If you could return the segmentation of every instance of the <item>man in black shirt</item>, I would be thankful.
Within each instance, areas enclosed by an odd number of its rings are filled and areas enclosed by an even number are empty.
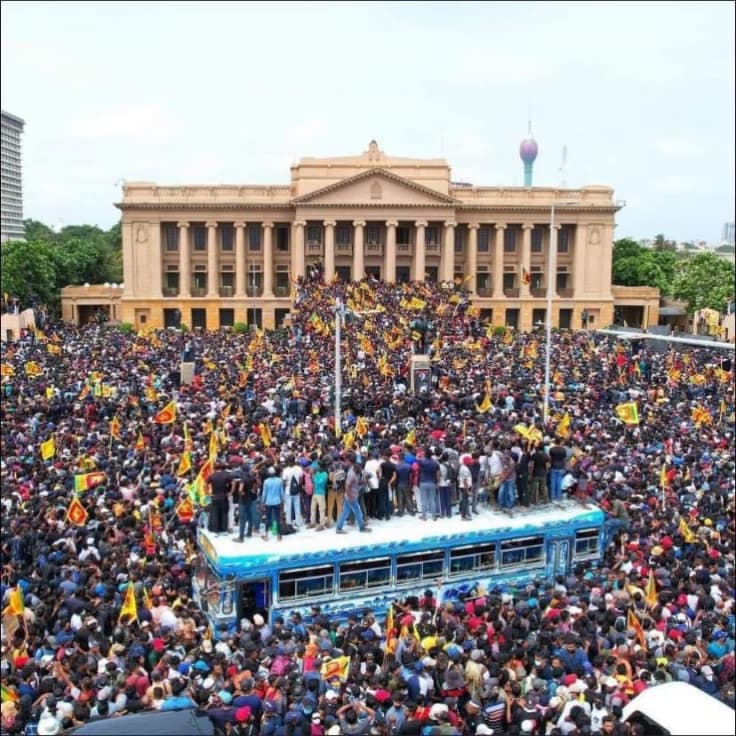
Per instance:
[[[227,528],[229,507],[229,496],[232,480],[232,475],[225,469],[221,461],[217,461],[215,465],[215,472],[208,478],[208,485],[210,489],[211,499],[209,518],[209,531],[215,534],[222,534],[227,532]]]
[[[391,499],[392,490],[396,482],[396,467],[391,460],[391,452],[388,450],[384,452],[382,461],[380,465],[380,474],[377,504],[377,518],[380,520],[384,519],[389,521],[393,508],[393,503]]]
[[[564,476],[567,457],[566,449],[558,444],[554,444],[549,450],[550,464],[550,500],[553,502],[559,501],[562,494],[562,480]]]
[[[549,457],[541,445],[535,448],[530,458],[531,472],[530,489],[531,503],[535,505],[548,503],[547,488],[546,479],[550,461]]]
[[[240,476],[233,491],[233,500],[238,502],[239,525],[239,535],[232,540],[243,543],[244,537],[251,537],[254,527],[258,527],[257,512],[258,489],[255,476],[250,466],[244,465],[239,472]]]

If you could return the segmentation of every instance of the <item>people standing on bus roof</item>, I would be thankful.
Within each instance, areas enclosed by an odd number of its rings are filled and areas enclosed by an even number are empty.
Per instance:
[[[224,463],[218,459],[215,463],[215,471],[208,477],[208,485],[210,489],[211,503],[209,522],[209,531],[218,536],[228,532],[229,498],[232,480],[232,474],[225,469]]]
[[[351,463],[346,477],[343,510],[337,522],[336,529],[336,534],[347,534],[343,527],[349,516],[352,514],[359,528],[360,532],[369,532],[373,531],[367,525],[359,504],[361,476],[362,476],[362,469],[354,455],[350,455],[347,460]]]
[[[264,541],[268,541],[270,531],[276,535],[279,542],[281,539],[281,510],[282,506],[285,502],[285,494],[282,479],[278,476],[276,468],[272,465],[267,468],[267,477],[263,484],[260,497],[261,504],[265,507],[266,515],[266,523],[265,532],[262,537]]]
[[[288,455],[285,460],[285,468],[282,474],[282,480],[285,500],[284,505],[284,509],[285,521],[287,525],[292,525],[296,531],[304,525],[304,520],[302,514],[302,502],[301,497],[304,491],[304,471],[297,461],[295,455]]]

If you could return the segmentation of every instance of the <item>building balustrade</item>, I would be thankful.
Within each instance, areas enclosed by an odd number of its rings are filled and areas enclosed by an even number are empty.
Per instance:
[[[574,294],[574,288],[562,288],[557,290],[558,296],[561,298],[573,298]]]
[[[179,295],[179,288],[163,287],[162,292],[164,297],[175,297]]]
[[[260,297],[262,294],[262,286],[257,286],[249,285],[246,289],[247,296],[252,297]]]
[[[383,245],[380,243],[372,243],[374,242],[365,244],[365,249],[366,253],[376,254],[380,255],[383,251]]]
[[[410,243],[397,243],[396,248],[398,254],[412,254],[412,247]]]
[[[478,287],[477,292],[478,297],[483,297],[487,298],[492,296],[492,289],[490,288],[479,288]]]
[[[542,287],[532,287],[530,290],[531,296],[537,298],[542,298],[546,296],[546,288]]]
[[[322,244],[316,241],[309,241],[306,245],[306,252],[310,254],[322,254]]]
[[[286,297],[290,296],[290,288],[287,286],[276,286],[274,289],[275,296],[280,297]]]
[[[434,254],[439,253],[440,249],[439,243],[435,243],[429,242],[431,243],[426,243],[425,248],[426,252]]]
[[[202,297],[206,296],[207,289],[203,287],[192,287],[191,292],[191,297]]]
[[[348,255],[352,254],[352,243],[336,243],[336,251],[339,253]]]
[[[229,285],[220,286],[219,294],[223,297],[232,297],[234,294],[234,287]]]
[[[505,288],[504,291],[504,295],[509,298],[517,298],[519,297],[520,289],[518,288]]]

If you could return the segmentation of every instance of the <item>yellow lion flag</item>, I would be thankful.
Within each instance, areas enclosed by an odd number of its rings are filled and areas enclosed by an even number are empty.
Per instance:
[[[56,452],[55,441],[53,437],[48,440],[40,444],[40,451],[43,462],[44,461],[51,459],[55,456]]]
[[[325,661],[322,666],[321,673],[323,680],[328,681],[337,676],[343,682],[347,681],[350,667],[350,656],[341,656]]]
[[[129,582],[119,616],[118,623],[124,616],[128,616],[128,623],[138,620],[137,607],[133,583]]]

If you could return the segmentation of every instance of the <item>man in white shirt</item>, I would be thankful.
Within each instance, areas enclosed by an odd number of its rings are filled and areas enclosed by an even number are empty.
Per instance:
[[[370,457],[366,462],[364,468],[364,476],[366,480],[365,497],[366,510],[368,518],[375,518],[377,514],[377,498],[380,479],[380,462],[375,452],[372,452]]]
[[[294,520],[293,525],[296,529],[304,525],[301,507],[301,495],[304,484],[304,471],[297,463],[294,456],[287,457],[287,465],[282,474],[285,502],[284,500],[286,524],[292,524],[292,511]],[[294,478],[300,490],[298,494],[292,495],[291,491],[292,485],[292,478]]]

